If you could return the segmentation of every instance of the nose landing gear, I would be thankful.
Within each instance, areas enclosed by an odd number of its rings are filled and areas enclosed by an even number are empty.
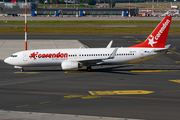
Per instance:
[[[25,72],[24,71],[23,67],[19,66],[14,66],[14,68],[19,69],[21,69],[21,72]]]
[[[21,72],[24,72],[24,70],[25,69],[21,68]]]
[[[93,71],[92,70],[91,66],[87,66],[87,71],[89,72]]]

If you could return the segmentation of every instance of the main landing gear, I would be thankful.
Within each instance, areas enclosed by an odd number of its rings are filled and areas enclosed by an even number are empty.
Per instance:
[[[92,70],[91,66],[87,66],[87,71],[89,72],[93,71]]]
[[[21,68],[21,72],[24,72],[24,70],[25,69]]]

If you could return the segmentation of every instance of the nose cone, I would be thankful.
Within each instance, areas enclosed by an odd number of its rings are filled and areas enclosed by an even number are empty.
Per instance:
[[[12,63],[11,62],[11,58],[9,57],[5,59],[4,62],[8,64]]]

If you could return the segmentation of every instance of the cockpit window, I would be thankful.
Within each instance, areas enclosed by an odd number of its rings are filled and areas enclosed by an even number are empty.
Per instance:
[[[11,55],[11,57],[17,57],[17,55]]]

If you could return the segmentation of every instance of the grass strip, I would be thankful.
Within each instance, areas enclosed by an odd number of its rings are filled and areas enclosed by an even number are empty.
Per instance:
[[[108,28],[29,28],[28,33],[29,34],[149,34],[155,29],[153,28],[110,28],[112,29]],[[0,34],[23,34],[25,32],[24,29],[25,28],[0,28]],[[169,34],[180,34],[180,28],[170,28]]]
[[[158,25],[161,20],[157,21],[131,21],[130,19],[129,23],[127,20],[119,21],[118,20],[112,21],[102,21],[104,20],[98,21],[69,21],[65,20],[61,21],[55,20],[53,21],[28,21],[28,25]],[[25,24],[24,21],[19,21],[15,20],[17,21],[0,21],[0,25],[23,25]],[[180,22],[178,21],[173,21],[172,20],[171,25],[180,25]]]

